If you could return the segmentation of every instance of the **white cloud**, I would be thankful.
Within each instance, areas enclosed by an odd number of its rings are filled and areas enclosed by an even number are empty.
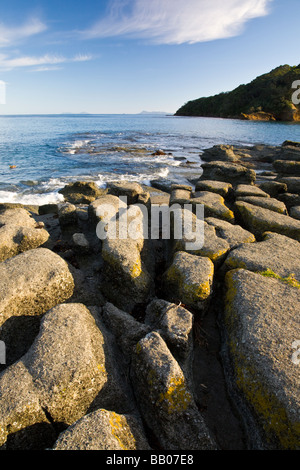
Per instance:
[[[238,35],[242,30],[247,21],[254,18],[263,16],[268,14],[268,6],[274,0],[111,0],[109,13],[89,30],[84,32],[84,37],[88,38],[122,36],[145,38],[159,44],[170,44],[195,43],[230,37]]]
[[[54,67],[48,67],[51,66],[55,66],[59,64],[70,62],[80,62],[87,61],[92,59],[92,55],[77,55],[72,58],[68,58],[61,56],[52,55],[46,54],[42,56],[38,57],[30,56],[24,56],[12,58],[4,54],[0,54],[0,69],[8,71],[16,68],[27,67],[33,67],[39,66],[35,71],[45,71],[48,69],[53,71]]]
[[[20,40],[40,33],[46,30],[47,26],[37,18],[31,18],[21,25],[17,27],[8,27],[1,23],[0,24],[0,47],[9,46],[14,43]]]

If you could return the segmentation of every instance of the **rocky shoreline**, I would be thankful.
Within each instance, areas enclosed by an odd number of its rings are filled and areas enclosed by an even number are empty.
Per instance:
[[[178,185],[171,182],[153,181],[152,187],[126,182],[109,184],[106,190],[99,189],[94,183],[79,182],[66,186],[62,191],[65,203],[40,206],[23,206],[16,204],[0,204],[0,345],[5,346],[5,360],[0,361],[0,449],[109,450],[188,450],[299,449],[300,435],[299,401],[300,333],[299,325],[300,293],[300,143],[286,141],[279,147],[261,145],[242,148],[223,145],[207,149],[201,154],[203,174],[190,179],[190,185]],[[189,238],[183,225],[183,236],[179,238],[171,227],[171,237],[141,237],[137,226],[137,237],[116,239],[110,236],[101,241],[96,232],[99,223],[104,222],[98,208],[109,203],[120,225],[120,213],[127,213],[129,222],[142,224],[142,219],[133,216],[132,210],[137,204],[151,212],[154,205],[179,206],[185,216],[186,204],[193,208],[192,227],[196,226],[196,207],[204,207],[204,242],[200,249],[187,249]],[[119,197],[127,198],[128,207],[122,206]]]

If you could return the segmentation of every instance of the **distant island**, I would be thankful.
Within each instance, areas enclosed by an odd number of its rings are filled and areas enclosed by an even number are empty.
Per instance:
[[[291,121],[300,122],[300,106],[292,103],[292,95],[296,90],[292,90],[292,85],[295,81],[300,80],[300,64],[297,66],[292,66],[286,65],[280,66],[265,74],[258,77],[248,84],[240,86],[230,92],[225,92],[209,97],[205,97],[190,101],[185,104],[175,112],[175,116],[185,116],[214,117],[240,119],[271,121]]]

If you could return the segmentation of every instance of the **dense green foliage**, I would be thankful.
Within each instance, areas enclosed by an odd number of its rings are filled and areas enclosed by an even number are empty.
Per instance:
[[[190,101],[180,108],[175,114],[178,116],[196,116],[219,117],[226,117],[239,118],[241,113],[248,114],[259,112],[264,112],[272,114],[276,120],[283,120],[293,107],[292,100],[292,95],[295,90],[291,89],[293,81],[300,80],[300,64],[297,66],[283,65],[266,74],[259,76],[250,83],[245,85],[241,85],[234,90],[230,92],[221,93],[217,95]],[[296,107],[300,110],[300,106]]]

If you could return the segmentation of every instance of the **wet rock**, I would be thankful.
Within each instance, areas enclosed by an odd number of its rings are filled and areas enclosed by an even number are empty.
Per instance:
[[[234,379],[237,387],[255,412],[257,419],[264,431],[267,442],[267,448],[284,449],[299,449],[300,427],[299,412],[300,408],[299,395],[299,366],[294,358],[296,337],[295,333],[298,329],[298,314],[300,307],[300,301],[299,288],[287,284],[278,279],[272,279],[244,270],[240,269],[231,271],[226,275],[226,283],[227,287],[225,321],[228,338],[229,353],[232,359],[234,371]]]
[[[159,333],[154,332],[149,334],[137,344],[132,365],[132,378],[136,396],[143,418],[163,448],[170,450],[211,450],[216,448],[205,424],[195,404],[192,394],[187,386],[183,372],[173,357]]]
[[[242,268],[256,272],[262,272],[271,270],[283,278],[292,275],[300,281],[300,268],[299,264],[300,254],[300,245],[297,241],[285,236],[275,233],[265,232],[263,241],[255,243],[242,245],[231,251],[226,259],[225,264],[226,269],[231,269]]]
[[[183,252],[177,252],[174,257],[172,264],[164,274],[162,282],[163,284],[163,290],[168,300],[176,303],[181,302],[189,308],[195,309],[203,312],[206,307],[212,293],[212,285],[214,273],[214,265],[210,259]]]
[[[285,235],[300,241],[300,222],[288,216],[257,206],[245,202],[239,201],[235,203],[236,210],[247,229],[251,231],[256,237],[262,237],[263,233],[267,231],[275,232],[280,234]]]
[[[58,192],[63,195],[66,202],[73,204],[89,204],[102,195],[107,191],[101,189],[93,182],[84,182],[78,181],[67,185],[62,189]]]
[[[129,415],[122,415],[103,409],[101,409],[88,414],[76,422],[60,435],[52,450],[83,451],[89,450],[122,451],[151,450],[146,438],[141,422],[135,416]]]

